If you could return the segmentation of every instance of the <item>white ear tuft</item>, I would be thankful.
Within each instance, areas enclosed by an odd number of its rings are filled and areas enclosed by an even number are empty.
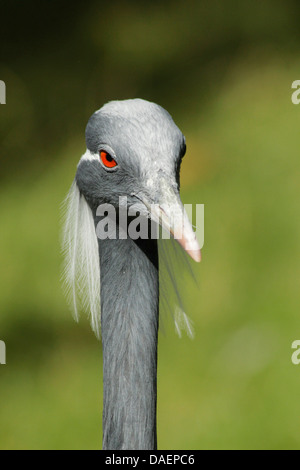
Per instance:
[[[100,337],[100,320],[101,316],[100,307],[100,268],[98,246],[93,216],[92,212],[84,197],[80,192],[75,181],[74,181],[66,198],[63,205],[64,209],[64,216],[65,220],[64,225],[62,246],[64,257],[63,282],[69,303],[75,318],[78,322],[80,310],[85,311],[90,317],[92,328],[98,338]]]
[[[194,338],[194,330],[193,325],[191,320],[180,307],[176,306],[178,307],[175,310],[175,319],[174,317],[175,325],[175,329],[179,337],[181,338],[182,334],[181,335],[182,330],[185,330],[188,336],[192,339]]]
[[[179,245],[172,237],[170,240],[159,239],[158,245],[159,251],[159,263],[160,295],[163,311],[166,312],[171,313],[174,321],[176,332],[180,338],[182,334],[183,329],[191,339],[194,337],[194,328],[191,320],[184,311],[182,299],[180,292],[180,286],[184,284],[183,280],[185,276],[190,276],[194,277],[188,256]]]

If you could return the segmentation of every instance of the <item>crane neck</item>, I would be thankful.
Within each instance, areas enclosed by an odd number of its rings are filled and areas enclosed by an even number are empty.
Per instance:
[[[101,288],[101,322],[103,357],[103,449],[156,449],[157,444],[156,429],[157,369],[158,308],[159,300],[157,240],[135,240],[129,239],[99,240]]]

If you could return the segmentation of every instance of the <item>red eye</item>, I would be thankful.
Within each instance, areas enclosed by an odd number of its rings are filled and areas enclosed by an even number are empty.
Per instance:
[[[102,162],[105,167],[109,168],[113,168],[117,166],[117,163],[110,154],[105,151],[101,150],[100,153],[100,157]]]

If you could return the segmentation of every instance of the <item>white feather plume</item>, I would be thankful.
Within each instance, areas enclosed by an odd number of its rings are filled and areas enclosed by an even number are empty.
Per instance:
[[[64,225],[62,247],[65,259],[63,273],[63,281],[70,307],[71,307],[74,317],[78,322],[80,310],[85,311],[90,317],[92,328],[98,338],[100,337],[100,320],[101,316],[100,307],[100,265],[99,260],[98,245],[92,212],[84,197],[80,192],[75,181],[74,181],[64,202],[65,221]]]
[[[63,283],[69,304],[74,317],[78,322],[80,312],[84,311],[90,318],[92,328],[98,338],[100,338],[101,324],[100,289],[100,268],[98,244],[92,212],[84,197],[80,192],[75,181],[74,181],[63,204],[64,220],[62,247],[64,256],[63,277]],[[176,241],[172,240],[159,240],[160,291],[163,310],[170,312],[174,321],[176,331],[181,338],[181,331],[185,330],[189,337],[193,338],[193,327],[191,321],[184,311],[178,286],[183,283],[178,281],[178,277],[183,276],[184,266],[191,274],[191,268],[186,255]]]
[[[183,336],[181,331],[185,331],[190,338],[194,338],[194,328],[191,320],[185,312],[184,309],[182,297],[180,293],[180,286],[185,285],[184,278],[190,276],[194,277],[193,271],[187,254],[172,237],[169,240],[159,239],[158,245],[159,251],[159,270],[161,303],[163,311],[171,314],[175,325],[175,330],[179,337]]]

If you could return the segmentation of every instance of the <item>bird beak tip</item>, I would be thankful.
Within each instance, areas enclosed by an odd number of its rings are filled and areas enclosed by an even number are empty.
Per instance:
[[[188,250],[187,252],[195,262],[201,262],[202,258],[201,251],[199,250]]]
[[[177,240],[182,247],[186,252],[194,261],[199,263],[202,259],[200,247],[196,238],[193,239],[192,243],[189,243],[188,239],[183,236],[182,238],[177,238]]]

